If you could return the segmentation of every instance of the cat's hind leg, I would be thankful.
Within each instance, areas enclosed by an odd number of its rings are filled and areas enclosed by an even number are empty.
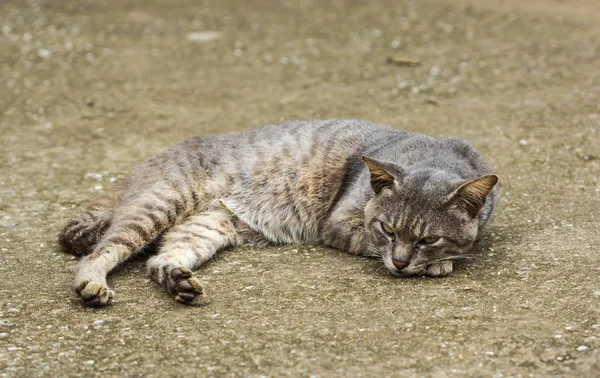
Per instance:
[[[164,288],[166,292],[179,302],[192,305],[201,304],[206,300],[204,289],[192,271],[211,259],[220,250],[238,245],[244,242],[244,238],[236,228],[234,217],[227,209],[208,210],[208,211],[189,217],[180,224],[174,227],[163,235],[162,244],[158,254],[148,261],[148,272],[150,277]]]
[[[198,196],[190,187],[182,185],[176,188],[176,183],[163,181],[159,181],[143,189],[133,187],[124,193],[119,203],[115,206],[110,225],[95,247],[93,252],[82,259],[76,268],[74,286],[75,291],[87,305],[97,306],[110,304],[113,298],[113,293],[108,287],[106,281],[106,275],[118,265],[137,253],[154,240],[162,233],[184,219],[194,208]]]

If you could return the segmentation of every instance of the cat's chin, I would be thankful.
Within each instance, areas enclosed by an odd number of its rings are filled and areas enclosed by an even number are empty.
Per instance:
[[[409,266],[406,268],[401,270],[395,267],[391,261],[391,259],[387,262],[385,258],[383,261],[385,266],[391,275],[398,277],[408,277],[421,276],[440,277],[445,276],[451,273],[453,266],[451,261],[446,261],[441,263],[437,263],[429,265],[426,269],[419,269],[417,270],[413,269]]]

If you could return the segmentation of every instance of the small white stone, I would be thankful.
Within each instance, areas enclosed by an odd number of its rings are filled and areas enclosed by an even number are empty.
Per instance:
[[[40,48],[37,51],[37,55],[42,58],[45,59],[46,59],[52,56],[52,50],[48,49]]]
[[[88,360],[84,362],[85,364],[90,365],[94,365],[95,363],[95,361],[93,360]]]
[[[575,349],[578,351],[585,351],[589,349],[587,346],[583,345],[579,346]]]
[[[89,173],[86,173],[85,177],[88,178],[98,181],[101,181],[103,177],[103,174],[99,173],[87,172]]]
[[[560,334],[557,334],[553,336],[553,338],[558,339],[562,338],[564,336]]]
[[[191,32],[187,34],[186,38],[188,41],[195,42],[207,42],[215,40],[221,37],[221,33],[217,31],[203,31],[201,32]]]

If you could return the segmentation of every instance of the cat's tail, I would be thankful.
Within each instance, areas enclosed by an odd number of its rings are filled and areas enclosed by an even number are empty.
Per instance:
[[[58,238],[59,244],[64,251],[78,255],[85,255],[89,254],[110,225],[114,206],[117,202],[119,192],[109,196],[103,197],[92,204],[83,213],[69,221],[60,233]]]

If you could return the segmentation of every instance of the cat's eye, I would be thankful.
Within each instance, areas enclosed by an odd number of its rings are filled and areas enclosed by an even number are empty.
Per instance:
[[[389,236],[395,236],[395,232],[393,228],[388,224],[381,222],[381,227],[384,232]]]
[[[437,236],[428,236],[423,238],[419,241],[419,244],[432,244],[436,242],[441,238]]]

